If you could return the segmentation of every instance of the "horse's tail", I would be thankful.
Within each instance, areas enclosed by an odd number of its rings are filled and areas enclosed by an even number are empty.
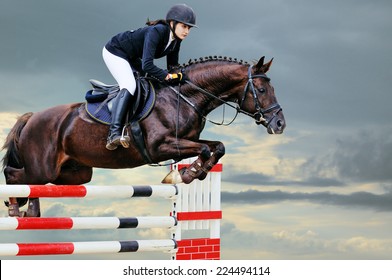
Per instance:
[[[34,114],[30,112],[26,113],[18,118],[16,123],[11,130],[7,136],[6,140],[2,148],[2,149],[7,150],[2,160],[3,164],[3,169],[9,166],[15,168],[24,168],[20,160],[18,149],[18,144],[21,132],[30,118]]]

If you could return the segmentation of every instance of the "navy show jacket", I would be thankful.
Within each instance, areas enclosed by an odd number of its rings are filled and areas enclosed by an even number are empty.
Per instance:
[[[178,65],[180,45],[181,45],[181,40],[177,38],[166,48],[169,41],[170,28],[168,24],[159,23],[153,26],[147,26],[136,30],[126,31],[115,35],[105,46],[106,49],[113,54],[126,59],[135,70],[142,71],[151,75],[161,80],[164,80],[168,73],[168,71],[160,68],[155,65],[153,61],[154,59],[166,56],[167,58],[167,68],[169,68]]]

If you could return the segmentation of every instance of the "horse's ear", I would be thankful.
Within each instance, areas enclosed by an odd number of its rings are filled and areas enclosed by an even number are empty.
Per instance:
[[[265,64],[264,63],[265,56],[264,56],[262,57],[261,57],[256,66],[256,68],[258,72],[267,73],[271,66],[273,61],[273,58],[268,62]]]
[[[261,57],[256,65],[256,69],[258,70],[263,66],[265,57],[264,55],[263,57]]]

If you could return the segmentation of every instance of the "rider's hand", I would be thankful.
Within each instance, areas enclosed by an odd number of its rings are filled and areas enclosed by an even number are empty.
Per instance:
[[[165,79],[167,83],[171,84],[172,85],[182,84],[184,83],[186,79],[184,74],[180,72],[178,73],[168,74]]]

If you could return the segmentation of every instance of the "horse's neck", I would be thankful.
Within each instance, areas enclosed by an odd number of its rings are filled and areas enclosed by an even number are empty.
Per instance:
[[[226,101],[232,101],[236,92],[238,85],[243,81],[246,74],[243,69],[244,67],[241,65],[233,63],[229,63],[225,64],[221,63],[216,65],[212,64],[201,65],[189,73],[190,80],[200,88],[217,97],[216,99],[211,97],[197,89],[193,89],[192,95],[197,99],[198,106],[206,109],[207,113],[208,113],[223,103],[217,99],[222,99]]]
[[[233,84],[237,84],[242,77],[239,76],[239,72],[243,72],[242,71],[243,66],[235,63],[228,63],[202,63],[189,72],[189,76],[191,80],[200,87],[210,90],[219,94],[222,89],[227,88],[231,88]]]

